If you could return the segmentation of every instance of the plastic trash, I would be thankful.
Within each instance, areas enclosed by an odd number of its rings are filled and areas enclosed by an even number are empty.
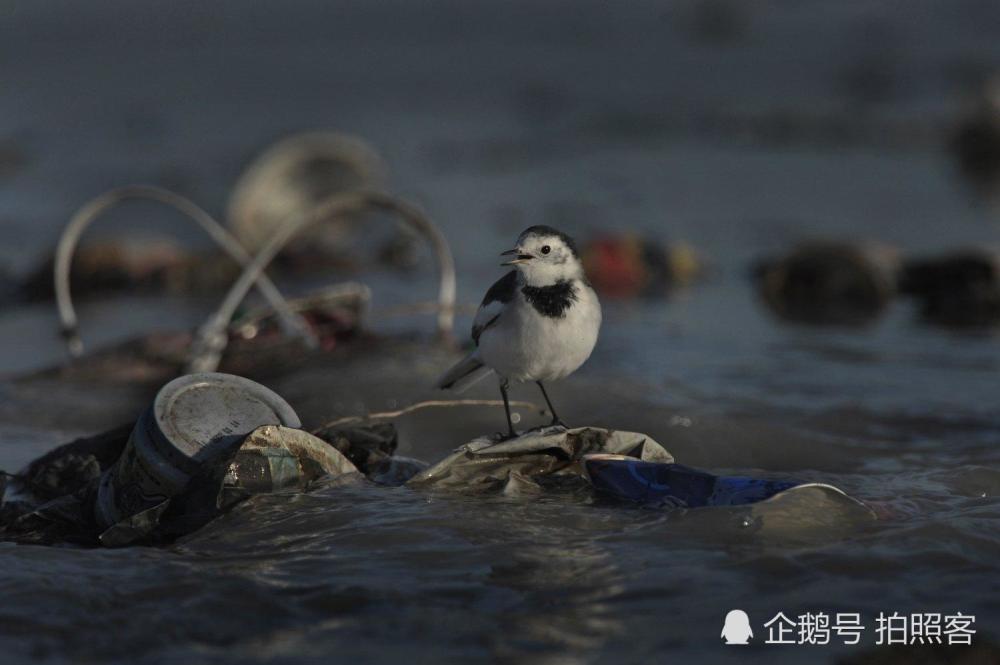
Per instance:
[[[476,490],[511,487],[508,492],[525,490],[525,483],[547,477],[563,475],[584,478],[582,463],[585,455],[592,453],[609,453],[625,455],[641,460],[670,463],[674,458],[651,438],[643,434],[587,427],[570,429],[555,426],[525,433],[514,439],[498,442],[494,438],[482,437],[463,445],[445,459],[416,475],[408,482],[409,486],[456,488]]]
[[[651,463],[619,455],[587,455],[583,462],[588,477],[596,489],[616,497],[640,503],[656,503],[683,507],[724,506],[754,503],[771,497],[778,493],[802,484],[794,481],[780,481],[738,476],[717,476],[676,463]]]
[[[42,544],[69,543],[115,547],[138,542],[150,543],[165,542],[193,531],[253,493],[304,489],[319,478],[364,478],[344,454],[321,439],[297,428],[299,420],[287,403],[267,388],[241,377],[219,374],[184,376],[162,387],[154,402],[137,423],[58,447],[11,477],[0,474],[4,486],[0,495],[0,539]],[[345,436],[344,446],[350,451],[352,440],[374,437],[361,425]]]
[[[206,373],[183,376],[165,385],[158,393],[151,407],[141,415],[118,462],[101,477],[95,509],[98,523],[106,528],[162,503],[184,490],[191,479],[206,467],[232,455],[249,433],[263,425],[282,425],[297,427],[301,424],[294,411],[281,397],[259,384],[238,376],[218,373]]]
[[[718,537],[752,535],[760,540],[772,536],[786,543],[799,539],[829,538],[873,522],[878,517],[870,506],[830,484],[738,476],[720,476],[674,463],[651,463],[619,455],[589,455],[583,460],[587,475],[595,489],[608,496],[647,506],[693,509],[673,526],[676,532],[683,530]]]
[[[302,430],[279,426],[267,425],[255,430],[245,439],[228,467],[224,484],[229,487],[240,488],[252,493],[265,493],[290,489],[304,490],[312,482],[324,476],[336,476],[359,473],[358,469],[341,452],[324,441]]]

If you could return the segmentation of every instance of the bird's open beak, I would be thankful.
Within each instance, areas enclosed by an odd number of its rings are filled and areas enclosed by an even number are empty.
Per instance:
[[[522,253],[519,249],[515,248],[501,253],[501,256],[509,256],[516,255],[516,257],[500,264],[504,266],[514,265],[526,262],[534,258],[534,256],[530,254]]]

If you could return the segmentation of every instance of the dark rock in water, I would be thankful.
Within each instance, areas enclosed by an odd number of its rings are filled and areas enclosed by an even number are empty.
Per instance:
[[[753,275],[758,293],[771,312],[782,319],[799,323],[849,325],[869,323],[881,315],[897,292],[898,258],[894,249],[871,243],[865,244],[830,242],[811,242],[800,246],[783,256],[760,261],[754,268]]]
[[[990,327],[1000,322],[1000,252],[987,249],[970,249],[935,258],[914,260],[906,263],[902,272],[900,289],[903,294],[914,297],[919,303],[921,314],[925,320],[940,325],[956,327]]]

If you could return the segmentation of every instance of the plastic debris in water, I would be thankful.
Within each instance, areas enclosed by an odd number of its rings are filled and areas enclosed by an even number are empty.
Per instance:
[[[226,487],[244,490],[251,493],[268,493],[287,489],[305,490],[310,483],[324,476],[336,477],[346,474],[358,474],[358,469],[342,453],[322,440],[300,429],[271,425],[266,425],[255,430],[245,439],[228,467],[225,482]]]
[[[101,477],[95,510],[98,524],[107,528],[166,501],[185,490],[192,478],[223,459],[231,457],[249,433],[264,425],[300,426],[298,416],[282,398],[262,385],[239,376],[217,373],[207,373],[183,376],[165,385],[158,393],[152,405],[139,419],[118,462]]]
[[[0,539],[42,544],[69,543],[115,547],[141,542],[158,544],[194,531],[250,494],[305,489],[318,479],[363,479],[357,468],[339,449],[300,429],[297,414],[274,392],[245,378],[222,374],[188,375],[165,385],[137,423],[58,447],[13,476],[0,473]],[[344,435],[348,453],[355,442],[377,439],[378,435],[360,424]],[[378,431],[395,445],[396,436],[392,425],[382,425]]]
[[[678,464],[651,463],[616,455],[588,455],[583,462],[588,476],[596,489],[618,497],[641,503],[659,503],[691,508],[707,506],[728,506],[754,503],[801,484],[795,481],[781,481],[735,476],[719,476]]]
[[[777,480],[740,476],[720,476],[674,463],[647,462],[625,456],[603,454],[584,457],[584,469],[594,488],[609,496],[644,505],[690,509],[688,527],[716,534],[726,531],[744,532],[760,538],[776,537],[788,543],[794,538],[829,537],[879,519],[872,507],[850,496],[838,488],[824,483]]]
[[[430,486],[478,491],[494,489],[515,485],[518,493],[523,493],[526,484],[545,478],[561,477],[585,480],[581,462],[588,453],[602,453],[628,455],[638,459],[661,462],[672,462],[674,458],[655,441],[645,434],[592,427],[567,429],[560,426],[552,426],[527,432],[515,438],[498,442],[495,438],[483,437],[475,439],[458,448],[454,453],[413,477],[407,485],[426,487]]]

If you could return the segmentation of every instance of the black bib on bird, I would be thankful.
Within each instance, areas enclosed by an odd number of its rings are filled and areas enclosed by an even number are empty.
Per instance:
[[[544,316],[552,318],[562,318],[571,304],[577,300],[576,288],[572,281],[561,280],[553,284],[541,287],[524,286],[521,290],[527,301],[537,311]]]

